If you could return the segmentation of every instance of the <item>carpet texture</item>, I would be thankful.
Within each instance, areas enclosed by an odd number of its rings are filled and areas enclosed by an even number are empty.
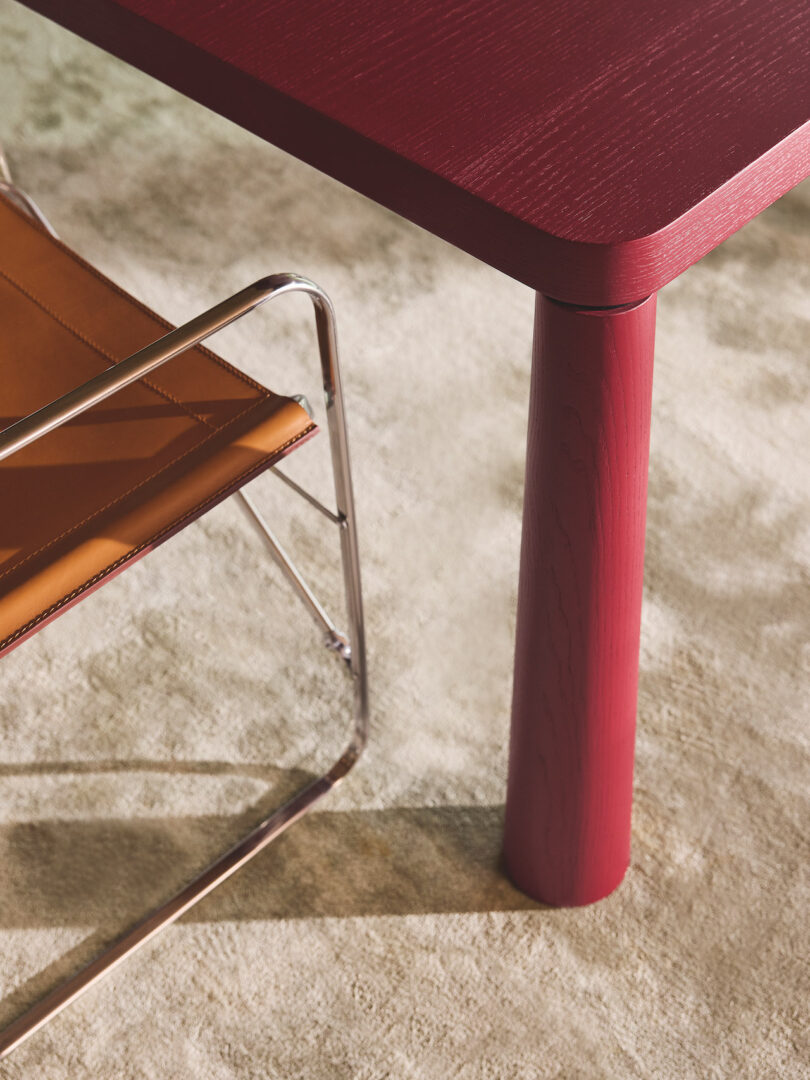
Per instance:
[[[810,621],[810,230],[810,187],[798,188],[661,293],[657,341],[632,869],[617,893],[588,910],[545,910],[512,888],[499,869],[533,300],[529,291],[31,14],[0,0],[0,137],[19,178],[72,246],[166,317],[180,322],[269,271],[301,270],[332,293],[339,319],[359,506],[373,686],[373,743],[356,773],[320,810],[0,1066],[4,1078],[286,1078],[459,1078],[762,1078],[810,1076],[807,904]],[[338,672],[233,505],[224,505],[3,660],[0,784],[0,1024],[80,964],[339,749],[348,726],[348,701]],[[308,302],[290,297],[224,333],[214,347],[279,390],[319,396]],[[334,607],[339,607],[336,548],[327,524],[266,478],[252,490]],[[302,448],[289,471],[327,496],[325,439]]]

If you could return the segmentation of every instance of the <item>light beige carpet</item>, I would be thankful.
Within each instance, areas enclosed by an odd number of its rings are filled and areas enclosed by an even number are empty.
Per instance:
[[[0,0],[0,134],[18,174],[71,244],[168,318],[180,321],[270,270],[300,269],[332,292],[340,318],[362,532],[374,698],[374,741],[357,774],[315,815],[0,1066],[2,1078],[112,1078],[437,1078],[796,1078],[808,1076],[808,688],[810,601],[810,363],[810,188],[798,189],[662,292],[658,333],[632,870],[617,893],[590,910],[542,910],[511,887],[499,871],[532,314],[530,292],[13,4]],[[0,1018],[3,1023],[196,868],[342,743],[347,705],[337,673],[238,514],[226,504],[3,661],[0,785]],[[217,347],[282,390],[318,393],[307,302],[289,299],[224,334]],[[266,480],[255,491],[334,604],[340,598],[329,530]],[[323,444],[300,452],[295,472],[326,493]]]

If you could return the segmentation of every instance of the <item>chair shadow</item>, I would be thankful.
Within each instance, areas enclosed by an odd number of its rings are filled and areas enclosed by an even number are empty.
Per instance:
[[[311,777],[302,771],[214,762],[125,762],[0,765],[0,776],[116,772],[193,773],[258,777],[269,782],[270,793],[240,814],[34,821],[0,826],[0,857],[4,870],[0,894],[0,928],[88,927],[88,935],[0,1001],[0,1025],[8,1022],[49,989],[93,958],[102,948],[185,883]],[[543,907],[516,890],[505,877],[500,858],[503,807],[462,805],[370,810],[318,810],[300,822],[184,916],[185,922],[204,922],[533,910]]]

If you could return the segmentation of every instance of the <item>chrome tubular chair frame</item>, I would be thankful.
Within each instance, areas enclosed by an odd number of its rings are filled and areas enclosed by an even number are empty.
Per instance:
[[[327,295],[314,282],[291,273],[265,277],[0,433],[0,460],[7,457],[270,300],[290,292],[306,292],[314,305],[337,509],[334,514],[277,469],[271,469],[338,526],[349,629],[348,640],[337,629],[248,496],[241,490],[236,493],[253,525],[323,633],[326,646],[337,655],[354,684],[354,724],[348,745],[331,768],[296,794],[168,901],[160,905],[75,975],[65,980],[0,1033],[1,1059],[146,942],[177,919],[275,839],[345,777],[357,761],[367,741],[369,711],[362,600],[351,471],[339,365],[334,311]],[[12,183],[0,149],[0,187],[53,235],[57,235],[32,200]]]

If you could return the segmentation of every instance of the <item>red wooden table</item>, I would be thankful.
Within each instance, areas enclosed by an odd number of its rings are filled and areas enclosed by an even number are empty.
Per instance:
[[[656,291],[810,173],[810,11],[807,0],[524,0],[413,0],[406,4],[321,0],[23,0],[31,7],[538,291],[526,482],[505,848],[510,873],[524,891],[553,904],[582,904],[601,898],[619,883],[628,865]]]

